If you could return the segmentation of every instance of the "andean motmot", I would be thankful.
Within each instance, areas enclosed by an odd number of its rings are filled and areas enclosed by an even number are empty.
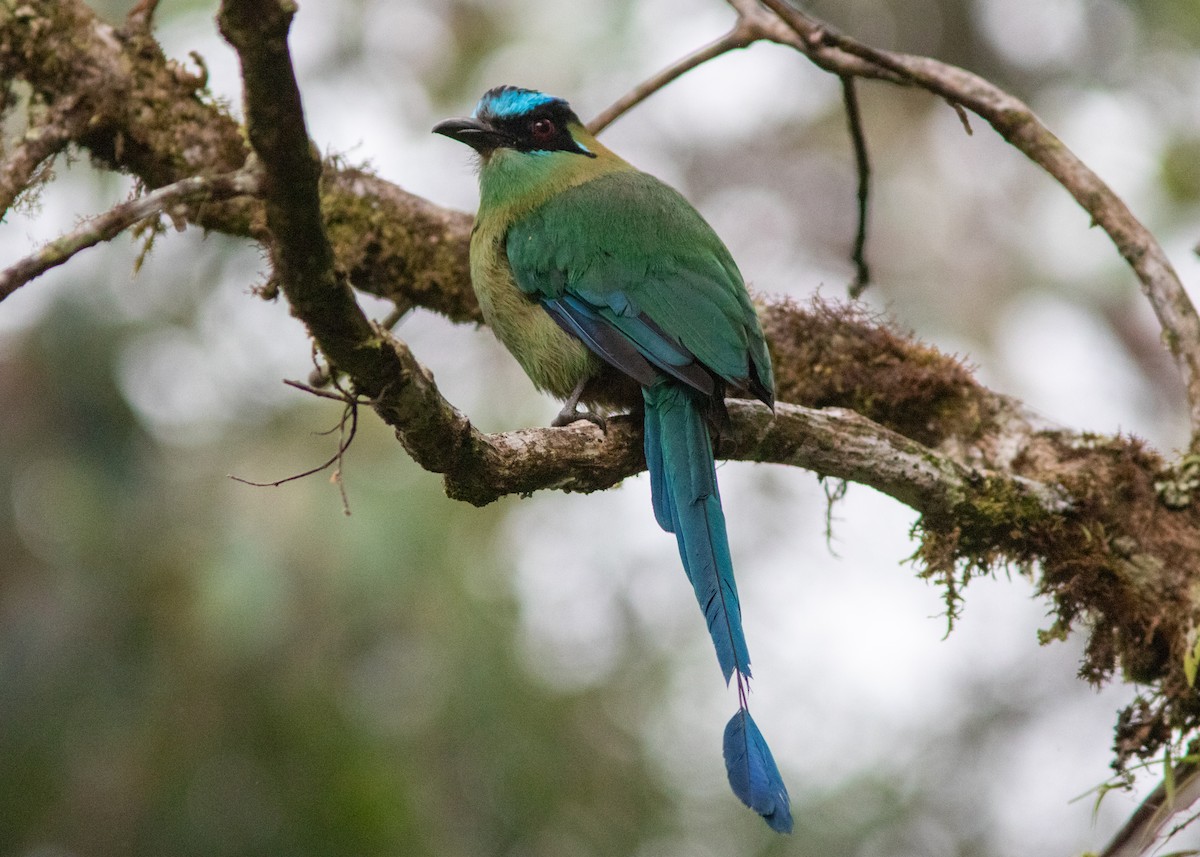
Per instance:
[[[778,832],[792,831],[789,796],[767,744],[747,708],[746,694],[751,671],[715,469],[712,434],[728,426],[726,392],[774,404],[773,374],[763,332],[740,273],[727,248],[692,205],[673,189],[621,159],[589,133],[565,100],[532,90],[502,85],[486,92],[470,118],[443,121],[433,131],[469,145],[479,156],[480,203],[470,242],[470,275],[485,320],[538,388],[567,401],[554,425],[596,416],[577,407],[644,410],[644,455],[650,475],[654,513],[661,528],[675,534],[683,564],[704,615],[727,683],[736,675],[739,707],[724,731],[724,757],[733,792]]]

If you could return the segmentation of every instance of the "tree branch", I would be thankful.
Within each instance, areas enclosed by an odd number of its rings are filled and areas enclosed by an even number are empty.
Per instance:
[[[734,27],[724,35],[676,62],[636,86],[589,122],[587,128],[593,134],[598,134],[619,117],[651,95],[696,67],[712,59],[734,50],[741,49],[764,37],[762,30],[746,15],[740,14]]]
[[[1165,781],[1156,786],[1109,843],[1099,857],[1139,857],[1153,852],[1163,831],[1173,817],[1186,810],[1200,799],[1200,765],[1193,760],[1176,765],[1172,773],[1173,784],[1169,789]]]
[[[57,266],[64,264],[81,251],[112,238],[141,221],[189,203],[220,200],[257,193],[259,189],[258,177],[249,169],[211,177],[199,176],[185,179],[114,207],[44,246],[38,251],[0,272],[0,302],[34,278]]]
[[[323,221],[320,190],[321,164],[309,139],[286,39],[294,9],[284,0],[224,0],[218,18],[221,32],[238,53],[242,65],[248,137],[262,164],[268,244],[277,278],[294,314],[305,323],[317,345],[333,365],[350,376],[358,392],[373,398],[376,411],[396,429],[403,445],[421,465],[436,472],[447,472],[464,444],[478,445],[479,434],[439,393],[428,370],[419,364],[405,345],[371,324],[358,306],[344,274],[337,268]]]
[[[8,154],[0,168],[0,219],[11,208],[19,194],[37,183],[34,177],[41,165],[62,150],[84,130],[88,117],[87,111],[79,109],[81,100],[78,96],[65,98],[50,108],[26,130],[19,144]]]
[[[1191,451],[1200,451],[1200,319],[1175,270],[1152,234],[1134,216],[1121,199],[1088,167],[1040,122],[1027,105],[989,82],[965,70],[929,58],[874,49],[841,34],[803,14],[784,0],[762,0],[800,39],[802,51],[817,64],[842,76],[861,76],[858,63],[867,62],[879,72],[870,76],[897,79],[919,86],[974,111],[993,126],[1003,138],[1052,175],[1103,228],[1137,276],[1163,330],[1166,345],[1183,374],[1186,384],[1192,433]],[[857,63],[847,63],[846,57],[854,57]]]

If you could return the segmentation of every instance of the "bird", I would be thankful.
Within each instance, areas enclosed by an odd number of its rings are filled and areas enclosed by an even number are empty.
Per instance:
[[[763,329],[736,263],[717,234],[682,194],[619,157],[588,131],[564,98],[506,84],[487,90],[470,117],[442,120],[432,131],[470,146],[478,156],[480,201],[470,240],[470,276],[484,320],[540,390],[566,401],[552,425],[564,426],[583,418],[604,426],[604,412],[643,412],[645,455],[656,522],[675,536],[682,562],[706,621],[727,686],[736,677],[739,707],[725,728],[723,753],[732,792],[779,833],[793,830],[789,795],[767,743],[749,711],[747,699],[751,671],[714,460],[713,438],[730,427],[725,394],[756,399],[774,409],[773,373]]]

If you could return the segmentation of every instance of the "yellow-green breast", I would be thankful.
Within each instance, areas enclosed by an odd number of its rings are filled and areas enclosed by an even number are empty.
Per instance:
[[[598,375],[606,365],[575,337],[563,331],[537,301],[521,291],[514,280],[505,247],[509,226],[560,192],[614,171],[634,169],[580,128],[573,129],[599,157],[590,158],[568,153],[548,153],[535,161],[528,156],[500,149],[488,157],[481,168],[481,204],[472,235],[470,254],[472,283],[486,322],[520,364],[538,389],[564,399],[570,396],[579,381]]]

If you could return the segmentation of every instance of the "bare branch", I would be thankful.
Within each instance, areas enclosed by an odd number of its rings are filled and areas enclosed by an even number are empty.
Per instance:
[[[694,68],[712,59],[734,50],[744,48],[763,37],[763,32],[744,15],[739,15],[737,22],[729,32],[664,69],[636,86],[589,122],[587,127],[591,133],[598,134],[619,117],[659,90]]]
[[[777,17],[766,12],[757,0],[727,0],[737,13],[737,20],[729,32],[705,46],[682,58],[636,86],[589,122],[587,128],[596,135],[626,112],[695,67],[731,51],[747,47],[758,40],[768,40],[806,50],[798,35]],[[844,61],[845,67],[854,69],[857,76],[882,77],[899,82],[898,78],[890,72],[848,56]]]
[[[1185,377],[1192,428],[1192,450],[1200,450],[1200,318],[1172,265],[1153,235],[1136,219],[1121,199],[1088,167],[1041,123],[1026,104],[980,77],[962,69],[930,58],[874,49],[839,33],[805,15],[784,0],[761,0],[800,37],[803,51],[817,64],[840,75],[858,75],[857,66],[846,62],[846,56],[873,66],[879,71],[874,77],[891,76],[919,86],[973,111],[990,123],[1003,138],[1052,175],[1108,234],[1125,260],[1136,273],[1164,331],[1164,341]]]
[[[850,298],[858,299],[870,283],[870,273],[865,254],[870,187],[870,165],[854,77],[842,75],[841,80],[848,127],[853,145],[858,176],[858,224],[851,259],[856,268],[856,276],[849,289]]]
[[[587,129],[597,135],[623,114],[689,71],[710,60],[737,49],[745,48],[759,40],[782,42],[804,50],[796,35],[786,28],[778,18],[765,12],[756,0],[729,0],[737,13],[737,20],[729,32],[705,46],[682,58],[636,86],[591,120]],[[870,276],[865,254],[870,169],[853,75],[841,75],[849,129],[851,134],[859,177],[858,195],[859,207],[858,226],[851,258],[857,271],[849,290],[851,297],[857,298],[868,285]]]
[[[0,302],[26,283],[49,270],[66,262],[83,250],[113,238],[142,220],[159,215],[178,206],[202,200],[217,200],[256,194],[259,189],[258,177],[248,169],[234,173],[210,177],[198,176],[183,180],[117,206],[85,223],[76,229],[56,239],[0,273]]]
[[[359,399],[339,386],[336,394],[313,388],[300,382],[285,380],[286,384],[305,391],[318,397],[336,399],[344,403],[344,409],[337,425],[322,434],[338,433],[338,445],[334,454],[322,464],[300,473],[271,482],[256,482],[230,474],[231,479],[253,487],[275,487],[310,476],[336,465],[331,478],[337,484],[340,494],[344,516],[350,516],[351,512],[344,477],[345,455],[357,435]]]

